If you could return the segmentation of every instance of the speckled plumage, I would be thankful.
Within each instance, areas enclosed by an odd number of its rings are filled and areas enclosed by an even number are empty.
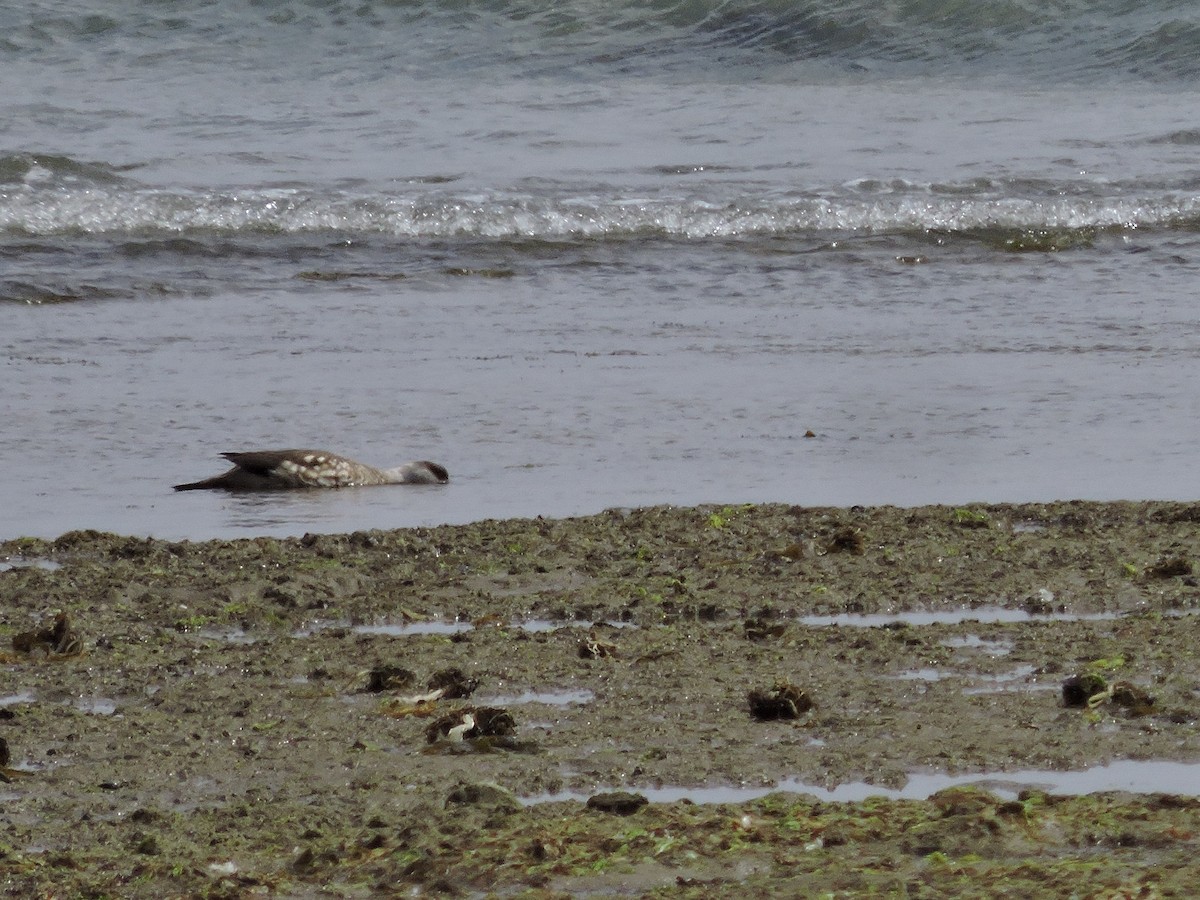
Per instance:
[[[252,491],[312,488],[336,488],[391,484],[440,484],[448,482],[448,472],[441,465],[428,461],[415,461],[391,469],[378,469],[330,452],[321,450],[290,449],[246,452],[228,452],[220,454],[235,465],[228,472],[200,481],[175,485],[177,491],[208,489],[222,489],[234,491]]]

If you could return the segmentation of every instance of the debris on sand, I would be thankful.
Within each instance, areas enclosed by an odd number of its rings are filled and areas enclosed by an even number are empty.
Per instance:
[[[804,690],[784,680],[777,680],[770,690],[750,690],[748,697],[751,715],[759,721],[765,721],[785,719],[796,719],[813,707],[814,703]]]
[[[51,623],[38,630],[22,632],[12,635],[12,647],[14,652],[31,656],[41,652],[48,658],[67,658],[81,655],[83,651],[82,640],[72,627],[67,612],[58,612]]]

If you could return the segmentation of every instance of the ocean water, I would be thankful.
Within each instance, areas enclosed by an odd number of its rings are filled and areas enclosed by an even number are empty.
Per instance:
[[[1196,498],[1200,431],[1200,106],[1200,8],[1176,2],[890,0],[469,2],[458,0],[82,2],[9,3],[0,15],[0,538],[94,528],[175,538],[338,531],[518,516],[559,516],[656,503],[920,504],[1084,498]],[[429,457],[451,470],[450,485],[248,497],[171,492],[170,485],[222,471],[221,451],[299,446],[332,449],[381,466]]]

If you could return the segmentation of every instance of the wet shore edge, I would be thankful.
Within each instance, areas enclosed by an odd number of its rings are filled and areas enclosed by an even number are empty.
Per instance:
[[[1199,502],[1070,502],[847,509],[733,504],[610,510],[583,518],[490,520],[459,526],[182,543],[88,531],[0,542],[0,884],[9,896],[363,896],[414,891],[432,894],[728,896],[780,894],[992,896],[1001,888],[1043,896],[1186,895],[1200,875],[1200,712]]]

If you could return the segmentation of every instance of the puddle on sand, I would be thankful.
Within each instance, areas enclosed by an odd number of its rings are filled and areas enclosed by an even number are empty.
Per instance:
[[[814,796],[821,800],[840,802],[860,802],[872,797],[896,799],[923,800],[947,788],[969,785],[988,791],[1004,799],[1015,799],[1021,791],[1033,789],[1059,795],[1079,795],[1117,791],[1200,796],[1200,764],[1155,760],[1122,760],[1084,770],[1062,771],[1023,770],[1019,771],[952,775],[941,773],[912,773],[904,788],[892,789],[862,782],[842,784],[832,788],[806,784],[793,779],[782,780],[776,787],[683,787],[643,788],[636,786],[597,788],[594,793],[610,790],[629,790],[646,796],[651,802],[664,803],[687,801],[702,804],[739,804],[775,793],[793,793]],[[530,796],[520,800],[526,805],[567,800],[584,801],[591,795],[571,792]]]
[[[447,622],[432,620],[406,623],[353,626],[352,630],[356,633],[363,634],[378,634],[392,636],[426,635],[439,634],[456,634],[475,628],[471,623],[459,621]]]
[[[471,630],[476,627],[474,623],[465,621],[453,621],[428,620],[415,622],[353,626],[352,630],[357,633],[397,636],[432,634],[453,634]],[[532,633],[549,632],[567,628],[591,628],[595,624],[619,627],[619,623],[594,623],[587,621],[561,621],[541,619],[515,620],[496,627],[515,629]],[[311,630],[303,634],[298,632],[296,636],[307,636]]]
[[[882,676],[888,680],[905,681],[936,682],[954,678],[968,682],[973,685],[963,689],[962,694],[967,695],[999,693],[1011,690],[1016,691],[1060,690],[1060,681],[1041,683],[1028,683],[1027,679],[1038,670],[1034,665],[1022,665],[1008,672],[993,674],[973,672],[962,672],[932,668],[924,668],[903,671],[894,675]]]
[[[115,714],[117,707],[116,701],[105,697],[79,697],[74,702],[75,708],[85,713],[107,716]]]
[[[982,638],[977,635],[971,634],[966,636],[949,638],[940,642],[944,646],[953,649],[976,651],[993,656],[1007,655],[1011,652],[1014,646],[1013,642],[1007,640],[989,639]]]
[[[1015,521],[1011,527],[1012,533],[1036,533],[1046,531],[1047,527],[1043,522],[1031,520]]]
[[[982,683],[964,690],[965,695],[1000,693],[1011,691],[1018,692],[1061,690],[1061,679],[1056,677],[1044,682],[1029,682],[1030,677],[1038,670],[1034,665],[1022,665],[1008,672],[987,676],[975,676],[974,680]]]
[[[509,627],[517,628],[531,633],[556,631],[565,628],[581,628],[585,629],[593,627],[593,622],[579,620],[559,621],[540,619],[532,619],[512,622]],[[610,623],[595,623],[606,626]]]
[[[980,607],[972,609],[960,609],[940,611],[920,611],[885,614],[860,614],[852,613],[800,616],[796,621],[800,624],[812,627],[843,626],[852,627],[878,627],[897,624],[904,624],[915,627],[933,625],[954,625],[966,622],[977,622],[987,624],[1002,623],[1070,621],[1101,621],[1119,618],[1124,613],[1102,613],[1080,614],[1064,613],[1032,614],[1023,610],[1000,607]]]
[[[52,560],[40,558],[30,558],[15,556],[0,560],[0,572],[18,568],[39,568],[52,571],[61,568],[62,564]]]
[[[117,709],[117,701],[103,697],[78,697],[67,702],[81,712],[102,715],[113,715]],[[20,704],[31,704],[36,702],[36,696],[30,691],[24,691],[14,694],[0,696],[0,708]]]
[[[345,629],[357,634],[367,634],[392,636],[433,635],[451,635],[473,630],[477,627],[474,622],[463,620],[452,620],[429,619],[420,621],[388,622],[366,625],[355,625],[343,620],[318,620],[292,632],[291,637],[304,640],[326,630]],[[579,620],[526,619],[513,621],[496,627],[516,629],[532,633],[549,632],[570,628],[589,629],[596,626],[603,626],[615,628],[636,627],[629,623],[611,622],[595,622]]]
[[[206,640],[213,640],[227,643],[249,645],[256,643],[259,639],[239,627],[227,628],[205,627],[191,633]]]
[[[552,691],[526,691],[520,694],[502,695],[492,696],[480,701],[489,705],[504,706],[535,703],[556,706],[583,705],[595,699],[595,693],[586,689]]]

